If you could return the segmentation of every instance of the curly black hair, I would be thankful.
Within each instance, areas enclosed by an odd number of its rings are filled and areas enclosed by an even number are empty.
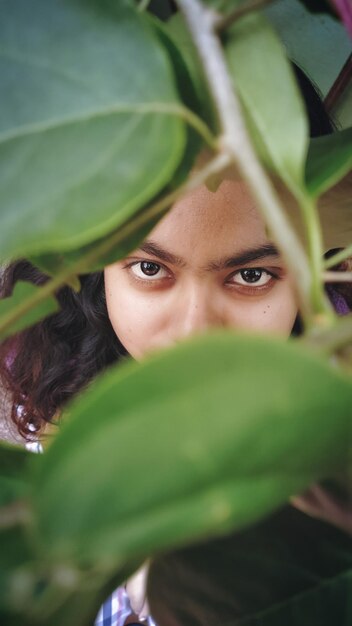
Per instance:
[[[127,353],[113,331],[108,315],[105,298],[103,272],[98,272],[80,276],[81,290],[77,293],[69,287],[62,287],[56,295],[61,310],[31,327],[5,340],[1,346],[0,351],[2,358],[2,378],[6,388],[11,391],[13,400],[11,416],[21,434],[26,438],[30,438],[55,416],[60,407],[91,380],[104,368]],[[49,279],[28,261],[21,260],[11,264],[5,269],[2,280],[1,294],[4,298],[11,293],[14,285],[18,280],[27,281],[37,285],[43,284]]]

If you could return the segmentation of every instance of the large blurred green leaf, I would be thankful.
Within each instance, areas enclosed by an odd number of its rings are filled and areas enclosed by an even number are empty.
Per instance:
[[[311,139],[307,158],[306,169],[306,182],[308,190],[312,195],[317,196],[339,181],[342,177],[352,169],[352,127],[329,135]]]
[[[25,306],[40,294],[40,287],[35,286],[26,282],[19,281],[15,285],[12,296],[0,300],[0,339],[4,338],[11,333],[15,333],[37,322],[48,315],[57,311],[59,307],[58,303],[53,296],[48,296],[42,301],[26,312],[19,318],[10,323],[11,316],[18,311],[19,307]]]
[[[335,370],[293,344],[260,338],[220,334],[194,341],[139,365],[132,363],[113,370],[92,385],[64,418],[63,430],[48,451],[34,480],[34,496],[38,522],[38,536],[48,557],[73,558],[88,564],[93,559],[121,566],[150,552],[205,536],[243,527],[269,512],[316,479],[330,475],[346,464],[349,451],[350,416],[352,397],[352,384]]]
[[[0,152],[1,258],[75,248],[101,237],[127,220],[166,184],[182,158],[185,139],[184,124],[175,112],[162,114],[161,110],[174,108],[179,102],[168,57],[154,34],[146,17],[138,14],[129,0],[31,0],[0,0],[0,35],[1,39],[0,88],[4,95],[0,119]]]
[[[245,113],[248,118],[253,140],[261,155],[284,181],[293,192],[304,187],[304,167],[308,143],[308,127],[303,103],[289,62],[283,46],[268,21],[260,14],[251,14],[238,21],[229,31],[226,43],[226,52],[229,66],[242,101]]]

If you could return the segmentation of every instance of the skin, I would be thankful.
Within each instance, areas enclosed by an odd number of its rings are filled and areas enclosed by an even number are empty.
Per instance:
[[[225,179],[214,193],[203,185],[177,202],[149,235],[145,242],[125,259],[105,268],[105,284],[108,313],[115,332],[131,356],[138,361],[149,353],[172,345],[191,336],[216,328],[223,328],[289,336],[297,314],[297,308],[293,286],[282,259],[267,236],[265,226],[244,184],[237,180]]]

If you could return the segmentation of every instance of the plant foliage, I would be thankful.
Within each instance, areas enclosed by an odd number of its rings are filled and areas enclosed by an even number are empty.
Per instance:
[[[266,177],[275,173],[298,199],[308,246],[302,253],[292,226],[285,222],[273,232],[292,269],[300,258],[305,287],[297,283],[305,331],[299,342],[215,332],[137,364],[118,365],[99,377],[68,409],[53,443],[41,458],[4,444],[0,451],[0,618],[3,625],[89,626],[106,596],[147,558],[178,547],[239,531],[262,521],[313,482],[337,476],[351,467],[351,359],[352,319],[347,317],[342,326],[323,298],[320,229],[316,201],[351,169],[352,139],[351,128],[310,142],[304,106],[279,36],[258,11],[237,19],[247,2],[219,2],[179,1],[181,14],[164,24],[129,0],[0,0],[0,85],[2,96],[0,123],[0,241],[2,261],[28,256],[53,278],[42,288],[21,284],[0,305],[0,334],[2,338],[29,326],[56,310],[55,292],[66,283],[79,290],[78,274],[101,267],[127,254],[192,183],[194,159],[206,145],[210,157],[197,178],[210,184],[212,175],[219,175],[219,156],[245,173],[249,166],[228,133],[225,111],[217,98],[220,72],[209,77],[207,61],[213,52],[203,48],[189,14],[196,8],[201,19],[212,14],[208,41],[220,43],[219,63],[238,96],[240,112],[232,112],[255,148],[254,159]],[[346,626],[352,610],[346,592],[352,572],[348,557],[337,574],[297,598],[286,597],[238,623],[248,626],[329,626],[323,619],[336,610],[339,626]],[[347,202],[331,230],[352,232],[351,207]],[[280,218],[262,199],[262,211],[272,227]],[[260,182],[246,180],[260,202]],[[317,602],[329,601],[329,612],[316,611]],[[279,543],[279,556],[285,564],[285,542]],[[258,556],[265,577],[266,555]]]

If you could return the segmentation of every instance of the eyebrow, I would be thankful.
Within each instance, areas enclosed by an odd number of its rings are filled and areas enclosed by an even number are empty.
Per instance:
[[[182,258],[167,251],[163,248],[154,242],[150,240],[146,240],[138,249],[139,250],[156,257],[168,263],[181,267],[186,267],[186,262]]]
[[[257,247],[244,250],[230,257],[225,257],[219,260],[210,262],[204,269],[207,271],[219,271],[223,269],[239,266],[243,265],[247,263],[263,259],[269,257],[279,257],[279,252],[276,246],[271,243],[268,243]],[[165,262],[181,267],[186,267],[187,265],[186,261],[180,257],[166,250],[151,240],[147,240],[137,249],[139,250],[156,257]]]
[[[205,269],[218,271],[222,269],[245,265],[247,263],[263,259],[269,257],[280,257],[277,247],[273,244],[269,243],[256,247],[241,251],[233,256],[224,258],[217,261],[210,262]]]

